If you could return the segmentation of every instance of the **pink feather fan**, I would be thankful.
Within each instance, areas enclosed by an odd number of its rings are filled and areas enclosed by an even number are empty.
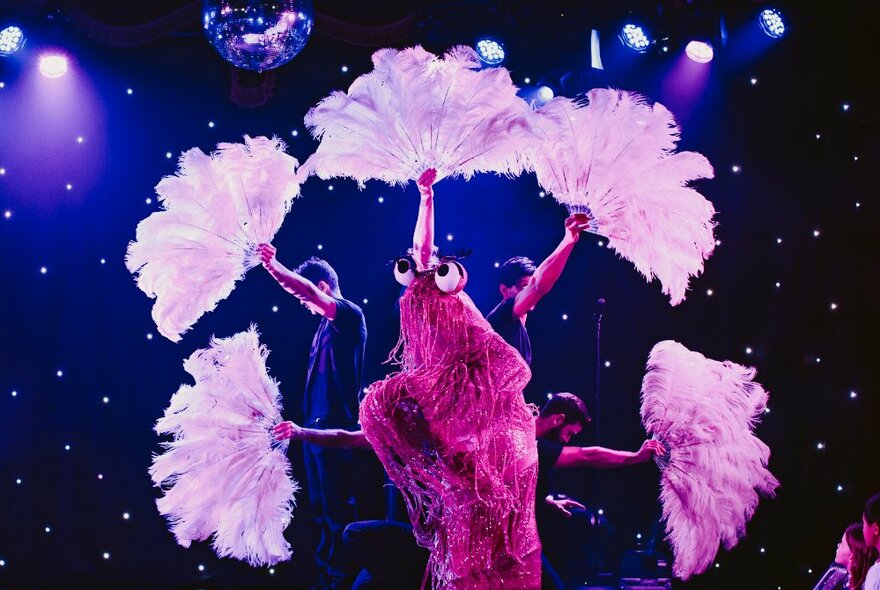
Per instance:
[[[286,154],[284,143],[277,138],[245,137],[244,143],[220,143],[217,151],[209,155],[194,147],[181,155],[178,174],[163,178],[155,188],[163,208],[139,223],[135,240],[129,244],[126,261],[129,271],[135,275],[138,287],[155,300],[152,315],[160,334],[175,342],[205,313],[214,309],[219,301],[225,299],[248,270],[260,263],[255,249],[260,243],[271,242],[300,190],[296,176],[297,160]]]
[[[607,238],[611,248],[634,265],[648,281],[658,277],[673,306],[684,300],[690,277],[700,274],[715,245],[712,204],[687,183],[694,180],[713,177],[713,170],[706,157],[694,152],[675,152],[679,130],[670,112],[661,104],[648,105],[642,97],[632,93],[610,89],[594,89],[588,93],[586,102],[558,97],[536,110],[531,117],[531,126],[537,137],[534,146],[526,144],[521,148],[542,187],[572,212],[587,212],[594,221],[593,231]]]
[[[656,459],[661,468],[661,499],[668,540],[674,552],[674,574],[683,579],[703,572],[712,564],[720,543],[729,551],[745,533],[746,524],[756,511],[760,496],[773,497],[779,483],[767,468],[771,449],[752,433],[766,407],[769,393],[754,379],[756,371],[729,361],[721,362],[709,359],[673,341],[662,341],[655,345],[650,354],[642,388],[641,420],[647,432],[662,442],[669,452],[667,456]]]
[[[529,134],[523,126],[529,107],[519,96],[505,68],[482,69],[473,48],[456,46],[440,58],[418,46],[401,50],[381,49],[373,54],[374,71],[357,77],[347,92],[335,91],[309,111],[305,118],[306,125],[321,142],[315,153],[304,163],[301,173],[316,174],[322,178],[351,177],[361,185],[368,179],[378,179],[390,184],[405,184],[429,168],[437,169],[437,180],[450,176],[472,177],[476,172],[492,172],[511,175],[519,174],[524,168],[513,147],[518,137]]]
[[[194,378],[195,385],[183,385],[172,397],[163,417],[156,422],[156,433],[173,436],[173,441],[162,443],[164,453],[154,456],[150,474],[155,485],[162,487],[165,495],[156,501],[159,512],[168,519],[170,528],[180,545],[188,548],[192,541],[212,540],[213,548],[219,556],[240,559],[252,565],[271,565],[291,558],[291,549],[283,534],[291,520],[298,484],[290,476],[291,467],[287,457],[287,441],[280,443],[273,438],[272,428],[282,420],[278,384],[268,374],[266,368],[267,349],[260,344],[256,326],[228,338],[212,340],[208,348],[195,351],[184,363],[184,368]]]

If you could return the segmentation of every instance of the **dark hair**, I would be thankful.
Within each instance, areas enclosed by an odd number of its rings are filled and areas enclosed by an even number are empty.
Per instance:
[[[848,587],[852,590],[860,589],[864,583],[868,570],[877,558],[876,552],[873,548],[868,546],[863,535],[862,525],[857,523],[849,526],[845,532],[845,538],[852,555],[850,562],[847,567],[850,576],[849,578]]]
[[[323,281],[327,283],[332,293],[339,293],[339,281],[337,273],[327,261],[316,257],[311,257],[298,266],[294,271],[295,272],[317,285],[318,281]]]
[[[564,417],[563,425],[575,423],[580,423],[582,427],[586,427],[588,423],[591,419],[588,413],[586,405],[580,398],[573,394],[565,392],[561,392],[552,395],[541,409],[540,416],[545,417],[561,413]]]
[[[536,271],[536,267],[533,261],[526,257],[519,256],[508,259],[500,268],[499,273],[499,280],[500,284],[510,287],[514,287],[521,278],[533,275]]]
[[[868,499],[865,505],[863,515],[866,522],[870,524],[880,524],[880,492]]]

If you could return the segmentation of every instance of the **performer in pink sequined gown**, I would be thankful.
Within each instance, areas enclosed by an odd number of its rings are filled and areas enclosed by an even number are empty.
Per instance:
[[[413,260],[399,259],[394,273],[408,286],[400,300],[402,336],[391,357],[400,363],[401,370],[370,387],[359,412],[364,432],[392,479],[404,496],[418,542],[431,551],[430,572],[436,589],[539,589],[541,574],[540,547],[534,513],[537,458],[534,409],[524,402],[522,390],[530,378],[530,370],[517,351],[496,334],[463,290],[467,275],[457,260],[438,260],[433,252],[433,170],[429,170],[418,180],[422,198],[414,239]]]

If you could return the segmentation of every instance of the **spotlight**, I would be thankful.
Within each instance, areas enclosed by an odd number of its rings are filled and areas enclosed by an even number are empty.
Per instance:
[[[773,8],[766,8],[759,15],[759,24],[764,33],[770,37],[776,39],[780,38],[786,33],[786,28],[784,20],[780,11]]]
[[[539,100],[544,103],[548,102],[554,98],[554,93],[553,89],[548,86],[540,86],[537,91],[537,95]]]
[[[9,56],[21,49],[25,43],[25,37],[22,29],[16,26],[8,26],[0,32],[0,56]]]
[[[475,46],[479,59],[488,65],[493,66],[501,64],[505,57],[505,51],[503,45],[498,41],[494,39],[486,37],[478,40]]]
[[[688,43],[685,50],[688,58],[697,63],[707,63],[713,60],[714,54],[712,45],[709,42],[693,40]]]
[[[645,31],[641,26],[629,23],[623,27],[619,36],[622,43],[627,47],[637,52],[642,53],[646,52],[651,43],[651,40]]]
[[[57,54],[46,54],[41,56],[39,62],[39,69],[43,76],[50,78],[58,78],[64,75],[68,69],[68,61],[65,56]]]

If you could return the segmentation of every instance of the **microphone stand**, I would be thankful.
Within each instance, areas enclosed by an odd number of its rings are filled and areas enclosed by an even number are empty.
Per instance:
[[[597,299],[598,309],[596,313],[596,366],[595,411],[596,436],[597,444],[601,445],[601,432],[600,427],[601,423],[600,416],[602,412],[601,389],[601,323],[604,311],[605,302],[604,298]]]

